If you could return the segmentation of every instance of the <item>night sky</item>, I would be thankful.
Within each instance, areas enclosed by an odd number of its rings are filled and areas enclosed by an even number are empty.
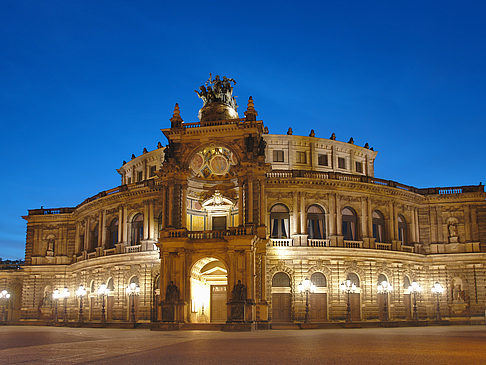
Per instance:
[[[328,138],[335,131],[338,140],[348,141],[351,136],[359,146],[367,142],[379,152],[375,164],[375,176],[419,187],[470,185],[486,181],[484,152],[486,105],[486,4],[479,1],[295,1],[235,2],[195,1],[41,1],[3,0],[0,4],[0,118],[1,126],[0,155],[3,160],[0,177],[0,258],[24,258],[26,222],[21,218],[30,209],[75,206],[88,197],[121,184],[117,168],[134,153],[140,155],[144,147],[153,150],[159,141],[166,144],[160,129],[169,127],[174,104],[178,101],[184,121],[195,122],[202,102],[194,92],[212,74],[226,75],[238,80],[234,91],[243,117],[249,95],[253,96],[259,116],[273,134],[284,134],[292,126],[294,134],[307,135],[312,128],[318,137]]]

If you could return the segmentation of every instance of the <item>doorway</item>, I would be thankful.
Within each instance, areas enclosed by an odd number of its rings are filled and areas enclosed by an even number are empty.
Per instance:
[[[194,323],[221,323],[227,321],[227,310],[226,306],[227,300],[227,270],[225,264],[217,258],[208,257],[198,260],[193,266],[191,272],[191,307],[190,320]]]

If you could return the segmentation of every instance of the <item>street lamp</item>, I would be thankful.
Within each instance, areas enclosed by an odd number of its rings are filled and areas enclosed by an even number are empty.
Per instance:
[[[70,295],[70,293],[67,287],[64,287],[60,293],[60,298],[63,298],[64,300],[64,317],[63,322],[66,323],[67,323],[67,299]]]
[[[2,321],[5,322],[7,321],[6,314],[6,308],[8,304],[8,301],[11,295],[10,294],[7,290],[2,290],[0,293],[0,299],[3,303],[2,310]]]
[[[435,282],[431,289],[432,293],[436,295],[436,320],[439,321],[441,320],[440,305],[439,299],[440,295],[444,292],[444,288],[442,286],[439,282]]]
[[[357,288],[356,286],[351,280],[347,279],[347,280],[343,282],[340,285],[340,291],[347,294],[347,307],[346,309],[347,313],[346,318],[346,322],[350,322],[352,321],[351,317],[350,296],[351,293],[355,293]]]
[[[386,281],[381,281],[383,282],[379,283],[377,289],[379,294],[384,294],[384,321],[388,321],[388,294],[392,292],[393,290],[393,286]]]
[[[83,298],[87,293],[87,292],[83,285],[80,285],[76,291],[75,294],[79,299],[79,323],[83,323]]]
[[[306,278],[299,284],[298,285],[298,291],[301,293],[305,293],[306,297],[306,301],[305,316],[304,323],[308,323],[309,319],[309,293],[313,293],[314,292],[316,287],[315,286],[308,278]]]
[[[140,293],[140,289],[139,285],[133,282],[131,283],[130,283],[126,289],[126,292],[129,297],[129,300],[131,300],[131,321],[132,321],[134,328],[136,323],[135,314],[135,296],[138,296]]]
[[[409,287],[409,289],[408,287],[410,293],[413,293],[413,297],[414,301],[413,306],[413,318],[416,322],[418,319],[417,306],[416,295],[419,293],[421,293],[422,289],[420,285],[415,281],[413,281]]]
[[[109,294],[110,290],[108,289],[106,284],[101,284],[97,292],[98,296],[101,296],[102,304],[101,317],[101,321],[103,324],[106,323],[105,308],[105,296],[107,296]]]
[[[55,305],[55,309],[54,322],[57,323],[58,321],[58,302],[61,297],[61,293],[58,288],[53,291],[52,297],[54,301]]]

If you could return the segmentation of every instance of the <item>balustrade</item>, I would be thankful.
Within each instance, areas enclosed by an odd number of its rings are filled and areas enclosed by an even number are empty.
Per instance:
[[[344,246],[347,248],[362,248],[362,241],[353,241],[345,240],[344,242]]]
[[[392,244],[390,243],[378,243],[378,242],[375,244],[377,249],[382,250],[391,250],[392,248]]]

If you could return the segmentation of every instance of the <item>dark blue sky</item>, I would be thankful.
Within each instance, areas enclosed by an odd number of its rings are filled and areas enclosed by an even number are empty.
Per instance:
[[[174,103],[179,102],[183,119],[188,122],[196,121],[201,102],[193,91],[206,80],[210,72],[235,77],[241,117],[251,94],[259,114],[272,133],[284,134],[290,125],[296,134],[307,135],[312,127],[318,136],[327,138],[334,131],[338,140],[346,141],[352,136],[357,144],[369,143],[379,152],[375,166],[375,176],[419,187],[464,185],[485,182],[484,141],[486,137],[486,6],[479,1],[416,1],[214,2],[112,1],[2,1],[0,5],[0,118],[1,126],[0,155],[3,159],[0,177],[0,258],[23,258],[26,223],[19,217],[32,208],[45,207],[75,206],[87,197],[118,185],[121,181],[116,169],[134,153],[138,156],[144,148],[154,149],[158,141],[166,143],[159,129],[168,127]]]

